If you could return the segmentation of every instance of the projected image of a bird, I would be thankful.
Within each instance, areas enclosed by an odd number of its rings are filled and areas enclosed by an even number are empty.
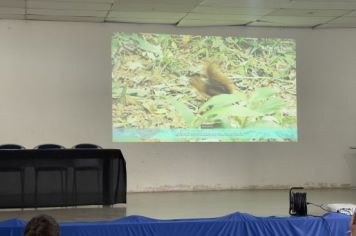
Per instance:
[[[205,69],[206,77],[204,79],[202,75],[194,75],[190,81],[190,84],[195,88],[204,96],[209,97],[218,95],[223,94],[232,94],[235,90],[236,88],[232,81],[228,77],[224,75],[217,64],[213,62],[209,62],[211,63],[208,63]]]

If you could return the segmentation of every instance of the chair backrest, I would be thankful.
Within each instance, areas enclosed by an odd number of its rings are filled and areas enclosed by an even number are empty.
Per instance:
[[[78,144],[72,147],[75,149],[102,149],[102,147],[98,145],[94,144],[86,143],[80,143],[82,144]]]
[[[57,144],[41,144],[37,146],[33,149],[65,149],[65,147],[61,145]]]
[[[0,149],[3,150],[18,150],[25,149],[25,147],[21,145],[15,144],[2,144],[1,146],[0,144]]]

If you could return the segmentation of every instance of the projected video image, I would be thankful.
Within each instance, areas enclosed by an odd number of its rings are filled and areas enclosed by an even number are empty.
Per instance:
[[[112,103],[113,141],[118,142],[282,142],[297,141],[296,76],[296,42],[290,39],[230,37],[141,33],[115,33],[112,39]]]

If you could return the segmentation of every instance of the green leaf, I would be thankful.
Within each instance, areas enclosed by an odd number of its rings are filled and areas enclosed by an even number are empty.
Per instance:
[[[131,70],[135,70],[139,68],[144,68],[144,67],[141,63],[137,62],[133,62],[133,63],[128,64],[128,68]]]
[[[149,90],[148,89],[140,88],[128,88],[126,93],[129,95],[134,96],[143,97],[148,95],[149,94]]]
[[[265,102],[260,104],[259,106],[255,108],[255,110],[264,114],[269,114],[274,113],[279,111],[283,108],[284,104],[283,100],[282,99],[278,97],[274,97],[274,98],[269,99]]]
[[[223,129],[224,128],[232,128],[230,120],[229,121],[228,117],[220,117],[220,119],[219,119],[221,123]]]
[[[273,89],[265,87],[266,88],[258,88],[250,99],[250,102],[253,103],[258,102],[262,100],[266,99],[274,95],[275,93],[275,91]]]
[[[150,43],[144,39],[143,40],[142,36],[138,36],[137,34],[132,34],[127,37],[129,38],[137,43],[139,48],[151,54],[152,53],[159,57],[160,59],[162,56],[162,50],[160,46],[159,45],[155,45]],[[152,56],[150,58],[154,56],[152,54]]]
[[[209,119],[209,118],[213,118],[232,117],[254,117],[263,115],[261,113],[250,109],[243,106],[239,106],[235,105],[236,106],[231,106],[225,107],[218,109],[214,109],[204,114],[203,117]]]
[[[199,108],[198,112],[200,113],[206,111],[207,111],[210,109],[220,108],[231,105],[237,102],[242,101],[246,99],[246,97],[244,94],[240,93],[235,93],[237,94],[223,94],[216,96],[214,96],[211,98]]]
[[[173,105],[176,110],[182,117],[188,125],[191,125],[195,118],[194,114],[191,109],[190,109],[183,103],[173,98],[169,98],[170,103]]]
[[[119,98],[121,96],[123,89],[124,88],[120,87],[116,81],[113,81],[112,86],[112,98]]]

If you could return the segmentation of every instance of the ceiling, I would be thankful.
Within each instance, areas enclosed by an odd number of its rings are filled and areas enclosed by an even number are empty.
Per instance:
[[[286,27],[327,28],[356,28],[356,0],[0,0],[0,19],[11,19],[34,20],[98,22],[151,23],[176,25],[180,27],[203,26],[237,26]]]

